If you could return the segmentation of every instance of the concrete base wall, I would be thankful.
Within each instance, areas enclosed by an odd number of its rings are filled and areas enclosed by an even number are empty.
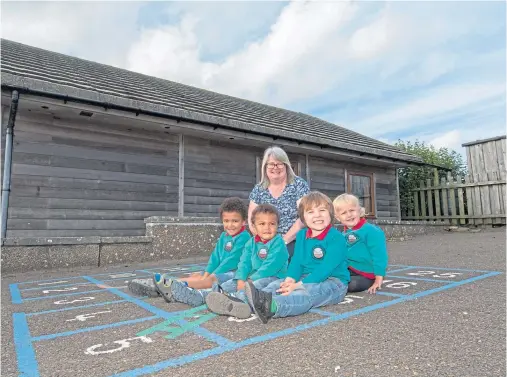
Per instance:
[[[1,273],[33,271],[71,267],[89,266],[90,267],[129,262],[141,262],[156,259],[152,246],[152,239],[144,236],[132,237],[70,237],[48,238],[13,238],[5,240],[1,250]]]
[[[1,269],[3,273],[33,271],[71,267],[116,265],[123,263],[130,263],[165,260],[177,260],[209,256],[215,245],[216,241],[223,230],[221,222],[218,218],[194,218],[150,217],[145,220],[146,226],[146,236],[120,237],[71,237],[49,238],[14,238],[4,240],[1,252]],[[387,239],[392,241],[408,239],[416,235],[440,232],[448,229],[448,225],[440,222],[420,222],[379,220],[371,222],[378,224],[385,232]],[[337,224],[337,228],[341,230],[341,226]]]

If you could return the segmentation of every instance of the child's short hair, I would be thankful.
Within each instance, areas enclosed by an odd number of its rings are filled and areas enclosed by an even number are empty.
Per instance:
[[[269,204],[260,204],[253,210],[251,216],[251,221],[253,225],[255,222],[256,215],[261,214],[271,214],[275,215],[277,219],[277,223],[279,223],[280,217],[278,210],[273,205]]]
[[[331,220],[334,218],[334,210],[333,205],[330,198],[326,195],[318,191],[312,191],[306,195],[302,198],[298,208],[298,212],[299,218],[306,227],[307,225],[304,218],[304,212],[313,208],[323,205],[328,209]]]
[[[364,217],[366,212],[365,213],[365,208],[361,206],[358,198],[354,195],[346,193],[340,195],[333,200],[333,204],[334,208],[339,208],[344,204],[351,204],[356,206],[360,208],[360,217]]]
[[[240,214],[243,220],[246,220],[248,217],[248,209],[246,203],[241,199],[237,197],[233,197],[229,198],[226,198],[222,203],[219,209],[220,217],[221,219],[224,212],[236,212]]]

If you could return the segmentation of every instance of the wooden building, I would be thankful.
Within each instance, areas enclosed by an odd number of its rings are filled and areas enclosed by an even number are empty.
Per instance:
[[[235,195],[246,199],[257,180],[263,151],[269,145],[280,145],[288,152],[297,174],[309,181],[311,189],[324,191],[332,198],[346,191],[360,195],[370,215],[379,219],[400,219],[396,167],[422,163],[421,159],[382,142],[308,115],[261,104],[40,49],[6,40],[1,40],[2,131],[2,152],[13,92],[20,93],[14,129],[11,184],[6,237],[30,237],[144,235],[145,229],[143,219],[154,215],[177,216],[217,216],[217,208],[224,198]]]

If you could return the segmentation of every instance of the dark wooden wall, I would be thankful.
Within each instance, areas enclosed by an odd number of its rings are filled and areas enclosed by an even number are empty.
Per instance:
[[[112,127],[106,128],[91,124],[66,124],[61,121],[54,121],[40,116],[34,119],[19,114],[16,122],[8,228],[8,237],[36,236],[145,235],[144,218],[153,215],[177,215],[178,191],[178,136],[130,132],[125,129]]]

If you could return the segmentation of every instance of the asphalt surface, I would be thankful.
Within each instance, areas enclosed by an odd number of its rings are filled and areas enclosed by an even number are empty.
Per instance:
[[[505,227],[476,233],[448,233],[420,236],[408,241],[389,243],[390,272],[381,294],[351,293],[343,304],[327,307],[301,316],[274,320],[263,326],[258,320],[236,322],[211,314],[203,308],[193,309],[181,304],[166,304],[162,298],[141,298],[127,294],[126,282],[134,277],[147,276],[152,269],[171,268],[176,262],[54,271],[2,276],[1,330],[2,376],[48,376],[97,377],[117,375],[128,377],[139,375],[160,376],[347,376],[505,376],[505,308]],[[172,274],[179,275],[198,269],[196,261],[178,261],[179,270],[171,270]]]

